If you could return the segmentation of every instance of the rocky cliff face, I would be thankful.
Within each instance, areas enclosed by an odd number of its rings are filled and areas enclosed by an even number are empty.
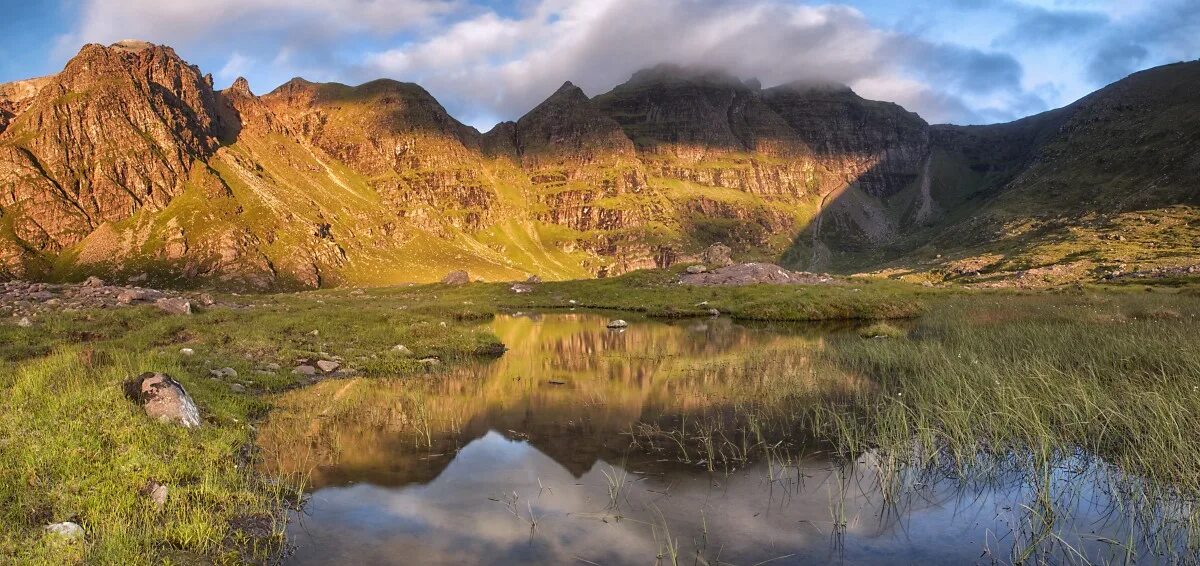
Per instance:
[[[92,274],[138,274],[184,283],[208,281],[255,287],[438,280],[448,270],[465,268],[488,279],[581,277],[684,262],[715,241],[725,242],[741,259],[770,259],[810,268],[855,269],[924,256],[931,243],[949,250],[1016,232],[1031,238],[1071,224],[1038,219],[1055,210],[1078,212],[1081,201],[1122,211],[1195,201],[1195,192],[1185,185],[1194,163],[1183,150],[1200,129],[1186,93],[1199,82],[1196,63],[1136,76],[1070,107],[1006,125],[982,127],[931,126],[895,104],[864,100],[844,86],[795,83],[769,88],[719,72],[666,66],[645,70],[593,99],[568,82],[526,115],[483,134],[456,121],[424,88],[385,79],[354,87],[295,79],[264,95],[255,95],[244,78],[223,91],[167,47],[127,42],[87,46],[56,76],[0,85],[0,277],[70,279]],[[1151,188],[1124,193],[1100,187],[1118,171]],[[1142,151],[1129,138],[1148,142]]]

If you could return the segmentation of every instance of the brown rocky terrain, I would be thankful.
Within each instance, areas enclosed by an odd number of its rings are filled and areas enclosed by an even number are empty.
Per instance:
[[[1166,109],[1190,125],[1181,92],[1195,84],[1196,65],[1171,66],[1132,77],[1070,107],[1010,124],[981,127],[933,126],[895,104],[865,100],[843,85],[791,83],[769,88],[717,71],[664,65],[638,72],[629,81],[593,98],[568,82],[524,116],[483,134],[459,122],[419,85],[382,79],[355,86],[295,79],[259,97],[242,78],[223,91],[169,48],[137,42],[87,46],[55,76],[0,85],[0,277],[56,281],[149,273],[153,283],[275,287],[432,281],[459,268],[486,279],[563,278],[602,275],[693,260],[708,246],[722,241],[737,260],[761,260],[810,269],[888,269],[892,275],[920,271],[938,276],[945,263],[978,263],[992,239],[1012,233],[1031,239],[1080,225],[1077,219],[1042,214],[1056,207],[1079,217],[1079,199],[1064,204],[1052,199],[1085,179],[1097,184],[1131,158],[1154,161],[1164,171],[1190,167],[1185,155],[1139,153],[1122,145],[1146,131],[1154,145],[1188,139],[1160,132],[1151,112]],[[1084,202],[1106,214],[1088,221],[1098,226],[1130,220],[1106,213],[1195,201],[1195,193],[1175,188],[1187,175],[1167,173],[1149,192],[1125,182],[1126,198],[1106,189]],[[973,271],[1027,271],[1039,265],[1003,254]],[[1076,150],[1078,144],[1106,160],[1095,166]],[[1063,164],[1091,175],[1062,178]],[[929,259],[930,242],[953,253]]]

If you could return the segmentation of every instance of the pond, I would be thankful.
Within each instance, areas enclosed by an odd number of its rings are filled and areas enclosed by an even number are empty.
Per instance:
[[[424,378],[335,380],[283,395],[259,437],[268,471],[306,478],[310,498],[288,521],[289,564],[827,564],[963,563],[1156,561],[1162,548],[1140,544],[1145,526],[1132,519],[1104,462],[1082,453],[1068,457],[1039,477],[994,461],[985,477],[968,477],[941,467],[897,470],[870,450],[838,456],[806,432],[802,415],[785,427],[747,408],[763,403],[835,403],[871,392],[876,384],[818,361],[828,339],[851,332],[839,327],[747,325],[720,318],[668,322],[631,318],[627,330],[606,329],[610,316],[591,313],[501,315],[489,324],[510,350],[498,359],[453,366]],[[779,375],[788,375],[787,393],[774,397]]]

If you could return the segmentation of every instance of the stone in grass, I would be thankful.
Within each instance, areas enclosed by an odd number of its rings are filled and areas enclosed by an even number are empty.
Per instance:
[[[340,368],[340,364],[338,362],[326,360],[320,360],[316,362],[316,367],[325,373],[330,373],[335,371]]]
[[[413,353],[409,348],[402,344],[398,344],[392,348],[392,351],[397,354],[404,356],[411,356]]]
[[[181,315],[192,315],[192,310],[190,301],[182,298],[163,298],[158,300],[154,303],[159,309],[170,314]]]
[[[179,354],[185,356],[191,356],[195,354],[195,351],[191,348],[185,348],[187,347],[179,349]]]
[[[156,508],[160,509],[165,506],[169,492],[169,488],[165,485],[150,479],[140,493],[149,500]]]
[[[707,272],[707,267],[698,263],[697,265],[691,265],[686,268],[686,272],[690,274],[698,274]]]
[[[44,528],[47,532],[64,540],[71,541],[81,540],[85,537],[85,533],[83,529],[78,523],[68,521],[48,525]]]
[[[300,365],[293,368],[293,373],[297,375],[310,376],[315,376],[317,373],[317,369],[313,366],[304,364],[306,365]]]
[[[230,377],[237,377],[238,374],[237,371],[232,368],[228,367],[216,369],[214,370],[210,370],[210,374],[214,377],[220,379]]]
[[[245,386],[241,384],[235,383],[230,385],[230,391],[234,393],[245,393],[247,390]]]
[[[200,427],[201,422],[198,407],[182,385],[164,373],[147,372],[125,382],[124,387],[126,397],[142,406],[146,414],[159,422],[175,424],[188,428]]]
[[[609,322],[608,321],[607,328],[612,329],[623,329],[629,326],[627,322],[621,319],[616,319]]]
[[[515,283],[511,285],[510,290],[515,293],[520,294],[530,293],[534,290],[530,285],[522,283]]]
[[[17,326],[23,328],[29,328],[33,326],[33,321],[28,317],[23,317],[16,322]]]
[[[420,363],[427,366],[435,366],[440,364],[441,360],[436,357],[428,357],[417,360],[419,364]]]
[[[105,286],[105,282],[101,279],[94,276],[90,276],[84,281],[83,285],[86,287],[96,288]]]

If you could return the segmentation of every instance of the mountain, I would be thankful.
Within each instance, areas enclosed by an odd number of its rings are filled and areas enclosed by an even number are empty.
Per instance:
[[[259,96],[243,78],[224,91],[168,47],[130,41],[107,46],[87,45],[58,75],[0,85],[0,278],[73,279],[95,274],[123,277],[145,272],[165,283],[206,283],[263,288],[433,281],[455,268],[489,279],[590,277],[688,261],[713,242],[727,243],[739,259],[781,261],[796,267],[929,278],[1076,278],[1195,262],[1197,237],[1194,141],[1200,132],[1194,89],[1200,82],[1200,63],[1173,65],[1138,73],[1065,108],[1004,125],[933,126],[895,104],[865,100],[841,84],[791,83],[766,89],[717,70],[663,65],[637,72],[630,80],[592,99],[569,81],[520,119],[481,133],[456,120],[419,85],[381,79],[357,86],[294,80]]]

